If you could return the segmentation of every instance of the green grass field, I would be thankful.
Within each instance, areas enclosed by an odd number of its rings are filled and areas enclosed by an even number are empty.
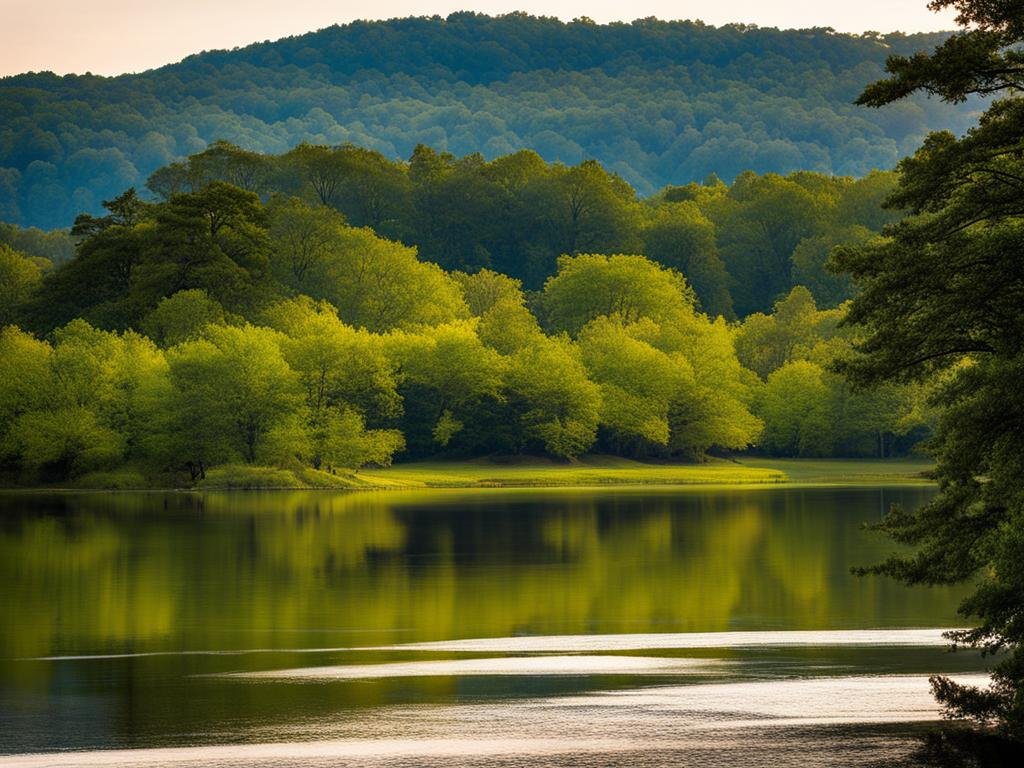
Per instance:
[[[457,462],[430,461],[401,464],[386,469],[362,470],[355,475],[369,486],[393,487],[543,487],[625,485],[764,484],[768,483],[827,484],[862,484],[928,482],[920,474],[930,468],[931,464],[918,460],[789,460],[746,458],[739,461],[714,460],[701,464],[663,464],[645,463],[616,457],[594,456],[567,463],[559,463],[535,459],[506,463],[483,459]]]
[[[863,484],[876,485],[880,483],[930,483],[927,473],[934,467],[934,462],[924,458],[878,459],[790,459],[746,457],[739,460],[744,466],[771,469],[785,473],[788,483],[801,484]]]

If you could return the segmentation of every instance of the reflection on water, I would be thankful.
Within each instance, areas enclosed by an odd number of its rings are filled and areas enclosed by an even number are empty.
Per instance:
[[[727,725],[751,730],[743,743],[789,753],[839,737],[836,728],[863,725],[839,741],[869,761],[907,749],[909,722],[936,717],[924,677],[933,670],[969,673],[983,669],[976,656],[945,653],[938,628],[956,626],[956,590],[910,590],[884,580],[852,578],[848,568],[887,555],[889,543],[860,529],[894,502],[919,504],[932,490],[909,487],[882,489],[674,489],[471,491],[370,494],[297,493],[0,495],[0,755],[0,763],[35,765],[50,759],[9,755],[50,750],[134,748],[131,753],[78,753],[64,758],[84,764],[300,763],[337,765],[349,760],[445,762],[452,754],[482,764],[580,764],[643,764],[643,760],[729,765],[728,734],[706,735]]]
[[[628,656],[588,656],[544,656],[399,662],[357,665],[340,665],[229,673],[224,676],[247,679],[312,680],[319,681],[336,680],[378,679],[392,677],[483,676],[508,675],[591,675],[614,674],[624,675],[675,674],[691,674],[705,672],[716,666],[715,662],[703,659],[651,658]]]

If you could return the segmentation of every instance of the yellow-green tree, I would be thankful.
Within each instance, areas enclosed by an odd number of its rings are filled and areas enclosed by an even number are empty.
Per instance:
[[[167,352],[172,392],[168,415],[168,455],[179,465],[187,466],[195,476],[202,476],[210,465],[227,461],[243,461],[249,463],[287,463],[309,453],[309,438],[304,419],[305,399],[299,376],[290,368],[281,351],[281,334],[272,330],[247,325],[242,327],[210,326],[202,339],[182,343]]]

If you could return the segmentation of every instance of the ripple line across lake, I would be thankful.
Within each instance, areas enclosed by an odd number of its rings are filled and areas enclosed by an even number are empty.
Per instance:
[[[581,635],[480,638],[375,646],[359,650],[379,650],[522,653],[533,652],[588,652],[669,649],[699,649],[722,648],[858,646],[941,646],[951,644],[943,635],[951,629],[882,629],[815,631],[768,631]]]
[[[722,666],[725,662],[715,660],[659,658],[624,656],[564,656],[560,655],[405,662],[358,665],[338,665],[248,672],[230,673],[219,676],[237,678],[304,680],[317,680],[374,679],[396,677],[514,675],[589,675],[612,674],[634,675],[655,674],[698,674]]]
[[[889,629],[810,631],[756,631],[734,632],[526,636],[464,639],[372,646],[299,647],[210,650],[184,650],[123,653],[62,655],[32,657],[24,660],[39,661],[67,661],[100,660],[168,656],[234,656],[250,654],[312,654],[354,651],[421,651],[519,653],[574,653],[643,650],[741,648],[856,646],[911,647],[938,647],[951,645],[943,634],[955,629],[932,628],[928,629]]]

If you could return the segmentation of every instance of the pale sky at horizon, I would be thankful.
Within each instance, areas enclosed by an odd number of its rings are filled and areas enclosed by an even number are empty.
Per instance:
[[[518,10],[570,20],[585,15],[599,22],[655,16],[664,19],[699,19],[714,26],[734,22],[751,23],[766,27],[797,28],[829,26],[843,32],[935,31],[955,28],[952,12],[934,13],[927,9],[927,0],[818,0],[776,0],[770,3],[757,0],[639,0],[625,4],[608,0],[455,0],[379,0],[375,2],[338,0],[187,0],[155,3],[144,0],[0,0],[0,17],[4,30],[0,52],[0,76],[38,70],[106,74],[144,70],[170,63],[202,50],[228,48],[294,35],[353,20],[448,14],[456,10],[472,10],[493,14]]]

